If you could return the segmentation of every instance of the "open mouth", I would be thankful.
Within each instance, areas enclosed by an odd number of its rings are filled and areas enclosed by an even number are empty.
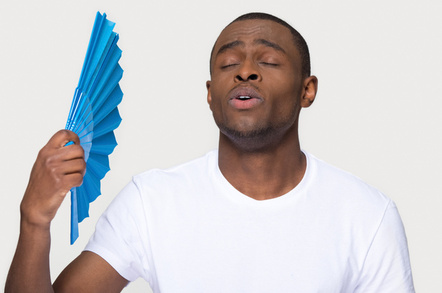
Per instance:
[[[247,95],[240,95],[230,100],[230,105],[239,110],[247,110],[255,107],[262,103],[262,99],[260,98]]]
[[[229,104],[238,110],[248,110],[253,108],[259,105],[264,101],[260,94],[254,87],[250,86],[239,86],[235,88],[230,92]]]

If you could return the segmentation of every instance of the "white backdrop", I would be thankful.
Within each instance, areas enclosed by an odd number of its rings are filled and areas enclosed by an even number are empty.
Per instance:
[[[96,11],[106,12],[109,19],[117,23],[115,30],[120,34],[119,46],[124,52],[120,63],[125,72],[121,85],[125,95],[119,108],[123,120],[116,132],[119,145],[111,156],[111,171],[105,178],[102,188],[103,194],[91,205],[90,218],[80,224],[80,237],[73,246],[69,246],[69,200],[64,202],[52,226],[52,246],[51,265],[54,278],[82,249],[93,231],[96,220],[119,190],[137,173],[155,167],[168,167],[202,155],[217,146],[217,131],[206,103],[205,81],[209,78],[208,61],[211,47],[222,28],[240,14],[252,11],[270,12],[289,22],[303,34],[310,46],[313,72],[319,79],[319,91],[315,104],[301,114],[301,146],[320,158],[355,174],[384,192],[397,203],[407,232],[415,284],[417,292],[442,292],[442,137],[442,96],[442,1],[339,1],[309,1],[255,0],[211,2],[207,1],[145,1],[137,0],[115,1],[106,0],[48,1],[3,1],[0,5],[0,67],[1,177],[0,212],[2,241],[0,252],[0,285],[2,289],[14,251],[19,232],[19,206],[33,162],[39,150],[56,130],[64,127],[73,93],[78,79]],[[148,291],[145,281],[137,281],[126,288],[125,292]]]

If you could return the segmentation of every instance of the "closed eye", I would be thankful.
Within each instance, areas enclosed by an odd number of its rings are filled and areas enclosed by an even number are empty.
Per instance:
[[[266,66],[270,66],[275,67],[280,65],[276,63],[265,62],[261,62],[259,63]]]
[[[221,66],[221,69],[224,69],[238,65],[240,64],[237,63],[231,63],[233,64],[229,64]]]

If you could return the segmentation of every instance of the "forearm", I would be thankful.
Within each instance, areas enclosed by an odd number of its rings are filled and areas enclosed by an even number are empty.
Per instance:
[[[61,130],[54,135],[45,146],[41,149],[33,166],[28,184],[20,206],[21,218],[19,239],[16,251],[7,279],[5,288],[5,292],[53,292],[50,275],[49,261],[50,241],[50,224],[69,190],[73,187],[81,185],[86,165],[84,159],[84,152],[80,144],[79,137],[71,131]],[[74,144],[66,146],[72,140]]]
[[[13,259],[7,279],[5,289],[5,293],[14,292],[53,292],[51,281],[49,261],[50,241],[50,224],[44,225],[39,225],[31,224],[22,218],[20,226],[20,234],[15,255]]]

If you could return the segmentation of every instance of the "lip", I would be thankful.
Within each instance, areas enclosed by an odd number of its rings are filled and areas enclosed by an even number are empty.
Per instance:
[[[235,88],[230,92],[229,97],[228,103],[234,108],[240,110],[247,110],[255,107],[259,105],[263,102],[263,99],[256,89],[252,87],[241,86]]]

